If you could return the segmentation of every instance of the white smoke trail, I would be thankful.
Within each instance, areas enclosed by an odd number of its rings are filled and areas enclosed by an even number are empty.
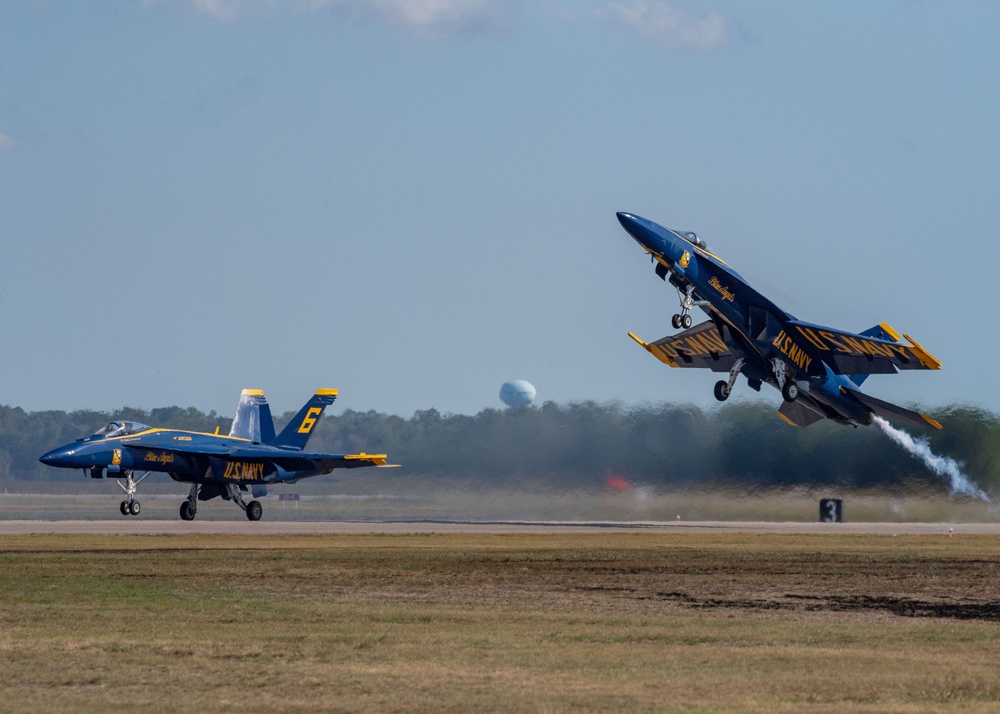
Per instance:
[[[875,416],[874,421],[883,432],[912,455],[922,460],[929,469],[940,476],[944,476],[950,478],[951,495],[958,493],[989,502],[989,497],[966,475],[961,471],[961,465],[952,458],[935,455],[930,449],[927,439],[916,439],[906,432],[895,428],[881,417]]]

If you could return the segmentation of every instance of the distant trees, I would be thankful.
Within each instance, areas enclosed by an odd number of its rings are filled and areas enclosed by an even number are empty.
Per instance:
[[[633,483],[657,486],[765,487],[816,484],[861,487],[897,484],[914,479],[945,485],[874,428],[848,428],[824,422],[805,429],[789,427],[774,415],[774,404],[739,400],[710,411],[686,404],[643,404],[630,406],[587,401],[510,410],[487,409],[473,416],[444,414],[430,408],[407,418],[373,412],[349,411],[323,419],[309,447],[322,451],[384,453],[404,468],[383,475],[422,475],[505,485],[533,481],[577,487],[601,486],[609,475],[623,476]],[[45,450],[91,433],[114,417],[166,427],[227,434],[232,420],[191,408],[172,407],[147,411],[126,408],[113,413],[88,411],[28,413],[19,408],[0,406],[0,479],[56,480],[73,476],[67,472],[42,466],[37,459]],[[933,413],[945,426],[945,431],[926,430],[917,436],[929,439],[932,449],[965,463],[969,475],[988,492],[1000,479],[1000,416],[968,405],[955,405]],[[290,412],[276,419],[278,429],[292,417]]]

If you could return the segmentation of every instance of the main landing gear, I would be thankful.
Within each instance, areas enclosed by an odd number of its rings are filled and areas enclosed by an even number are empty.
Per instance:
[[[214,492],[210,497],[220,495],[234,502],[243,510],[250,521],[257,521],[261,519],[263,511],[262,505],[254,499],[248,503],[244,502],[239,486],[235,484],[226,484],[224,494]],[[192,521],[196,518],[198,497],[201,486],[197,483],[193,483],[187,499],[180,504],[179,514],[181,519],[187,521]]]
[[[714,395],[718,401],[726,401],[730,395],[732,389],[741,370],[745,363],[745,358],[741,357],[736,360],[731,369],[728,382],[723,380],[716,383],[714,390]]]
[[[781,391],[783,397],[786,402],[794,402],[797,398],[799,394],[799,389],[794,379],[789,377],[786,373],[785,365],[780,358],[772,358],[772,367],[778,386]]]
[[[253,500],[248,503],[244,502],[241,492],[238,486],[234,484],[226,484],[227,490],[229,498],[245,511],[248,520],[253,521],[257,521],[261,519],[263,510],[262,506],[258,501]]]
[[[774,358],[771,363],[776,382],[786,402],[793,402],[799,397],[799,388],[793,377],[786,374],[785,365],[780,359]],[[716,399],[721,402],[727,400],[730,395],[736,379],[745,363],[745,359],[740,356],[733,365],[728,381],[722,380],[718,381],[714,388],[714,394]],[[761,380],[757,380],[756,385],[750,383],[755,389],[759,389]]]
[[[193,483],[191,486],[188,497],[181,505],[179,513],[182,520],[191,521],[195,518],[197,511],[197,502],[199,490],[199,484]]]
[[[136,480],[133,479],[132,472],[125,472],[125,485],[118,481],[116,482],[125,493],[127,497],[120,504],[119,510],[123,516],[139,516],[141,509],[140,503],[136,498],[137,486],[149,476],[151,472],[145,472]]]

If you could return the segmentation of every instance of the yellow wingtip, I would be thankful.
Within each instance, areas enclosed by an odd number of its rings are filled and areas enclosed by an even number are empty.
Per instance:
[[[900,336],[898,332],[890,325],[886,322],[882,322],[879,326],[887,332],[891,336],[893,340],[897,342],[900,340]]]
[[[929,416],[925,414],[920,414],[921,417],[931,426],[939,430],[943,430],[943,426],[938,422]]]
[[[903,337],[909,342],[911,348],[922,365],[928,369],[933,370],[939,370],[943,364],[940,361],[928,352],[910,336],[904,333]]]
[[[639,338],[632,332],[628,332],[627,335],[644,348],[648,350],[649,348],[648,344]]]

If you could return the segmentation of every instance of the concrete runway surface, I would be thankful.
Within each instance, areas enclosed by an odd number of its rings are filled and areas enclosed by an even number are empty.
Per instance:
[[[20,520],[0,521],[0,535],[62,534],[134,535],[185,534],[292,535],[385,534],[432,533],[536,534],[622,532],[673,533],[696,532],[734,532],[757,533],[909,535],[936,534],[1000,534],[1000,523],[831,523],[809,522],[739,522],[735,521],[599,522],[572,521],[548,522],[501,521],[485,522],[437,521],[342,521],[321,522],[215,521],[147,520],[124,518],[120,520],[91,521],[87,520]]]

